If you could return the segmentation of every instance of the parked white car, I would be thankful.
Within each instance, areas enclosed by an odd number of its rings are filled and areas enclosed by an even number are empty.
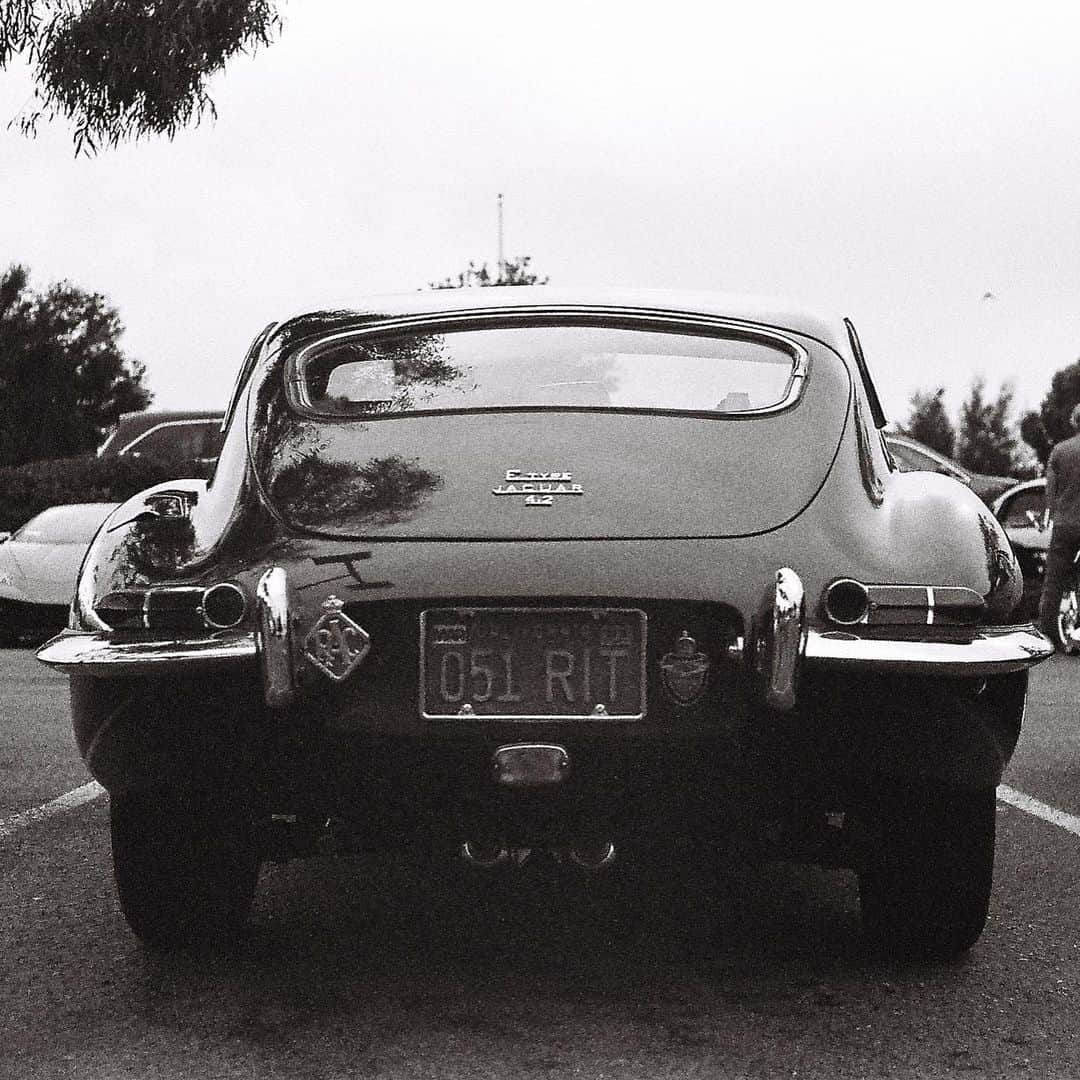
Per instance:
[[[11,644],[24,637],[41,637],[58,631],[66,625],[68,609],[81,563],[90,542],[105,519],[118,503],[86,503],[55,506],[41,512],[12,534],[0,533],[0,644]]]

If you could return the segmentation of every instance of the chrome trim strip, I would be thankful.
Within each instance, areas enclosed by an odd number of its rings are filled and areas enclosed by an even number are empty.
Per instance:
[[[270,708],[282,708],[291,704],[296,694],[293,666],[287,580],[285,569],[271,566],[260,578],[256,591],[257,628],[256,633],[258,653],[266,703]]]
[[[1020,671],[1038,664],[1053,654],[1053,644],[1030,623],[1012,626],[978,628],[970,642],[920,641],[868,638],[837,631],[822,632],[811,629],[808,633],[805,652],[806,663],[824,667],[902,674],[932,674],[957,677],[982,676]]]
[[[407,331],[426,326],[476,327],[480,330],[486,324],[513,324],[552,320],[609,320],[614,323],[647,323],[694,332],[708,331],[717,336],[739,337],[779,348],[791,357],[792,365],[784,395],[780,401],[764,407],[717,415],[731,417],[749,417],[775,414],[783,411],[800,399],[809,370],[809,356],[805,348],[790,334],[775,328],[720,316],[660,309],[598,305],[523,305],[503,308],[478,308],[439,312],[428,312],[382,319],[327,335],[302,347],[286,361],[286,382],[301,409],[314,417],[323,417],[308,397],[306,382],[299,374],[308,355],[353,338]],[[632,411],[661,411],[696,415],[707,410],[651,410],[643,408]],[[385,419],[402,415],[391,413]]]
[[[108,634],[69,632],[54,638],[39,649],[36,655],[38,660],[64,673],[109,676],[155,675],[207,666],[238,664],[253,661],[256,656],[255,634],[248,632],[230,632],[203,638],[116,642]]]

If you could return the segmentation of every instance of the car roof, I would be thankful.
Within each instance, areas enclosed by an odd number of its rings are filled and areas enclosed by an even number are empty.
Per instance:
[[[507,286],[499,287],[421,290],[409,293],[366,297],[346,304],[298,314],[278,325],[274,335],[286,332],[291,339],[304,338],[324,332],[396,318],[452,312],[531,309],[614,308],[709,316],[792,331],[816,339],[846,355],[850,350],[846,328],[841,318],[823,315],[784,300],[750,295],[707,291],[610,288],[556,288],[549,286]]]
[[[223,409],[215,409],[178,411],[143,411],[124,413],[97,451],[100,456],[103,452],[118,453],[126,449],[135,441],[150,431],[158,427],[173,424],[186,424],[202,422],[220,423],[224,415]]]

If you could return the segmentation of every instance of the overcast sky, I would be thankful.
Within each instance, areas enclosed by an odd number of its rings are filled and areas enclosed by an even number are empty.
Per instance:
[[[1080,9],[1073,4],[897,3],[889,16],[873,4],[700,3],[378,4],[360,0],[290,0],[281,38],[267,50],[235,62],[212,84],[219,119],[182,134],[76,160],[65,125],[44,126],[36,141],[0,129],[0,263],[27,263],[38,289],[61,277],[110,297],[127,325],[124,347],[146,365],[157,408],[223,406],[245,345],[266,322],[301,309],[414,288],[496,255],[496,193],[505,193],[507,255],[526,254],[553,283],[702,288],[781,295],[856,320],[890,417],[903,420],[912,390],[946,385],[955,410],[975,375],[1015,383],[1018,407],[1038,407],[1053,372],[1080,357]],[[26,105],[32,88],[24,69],[0,73],[0,118],[7,121]]]

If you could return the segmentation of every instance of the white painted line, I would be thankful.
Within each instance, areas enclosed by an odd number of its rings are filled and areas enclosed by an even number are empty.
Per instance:
[[[0,821],[0,840],[6,839],[24,828],[95,800],[105,794],[105,790],[97,781],[92,781],[41,806],[17,813]],[[1061,828],[1080,838],[1080,817],[1057,809],[1007,785],[1001,784],[996,790],[997,799],[1024,812]]]
[[[31,825],[95,800],[105,793],[105,789],[96,781],[92,781],[47,803],[0,820],[0,840],[6,839],[21,830]]]
[[[997,799],[1024,812],[1057,826],[1075,835],[1080,837],[1080,817],[1064,812],[1038,800],[1029,795],[1002,784],[997,787]]]

